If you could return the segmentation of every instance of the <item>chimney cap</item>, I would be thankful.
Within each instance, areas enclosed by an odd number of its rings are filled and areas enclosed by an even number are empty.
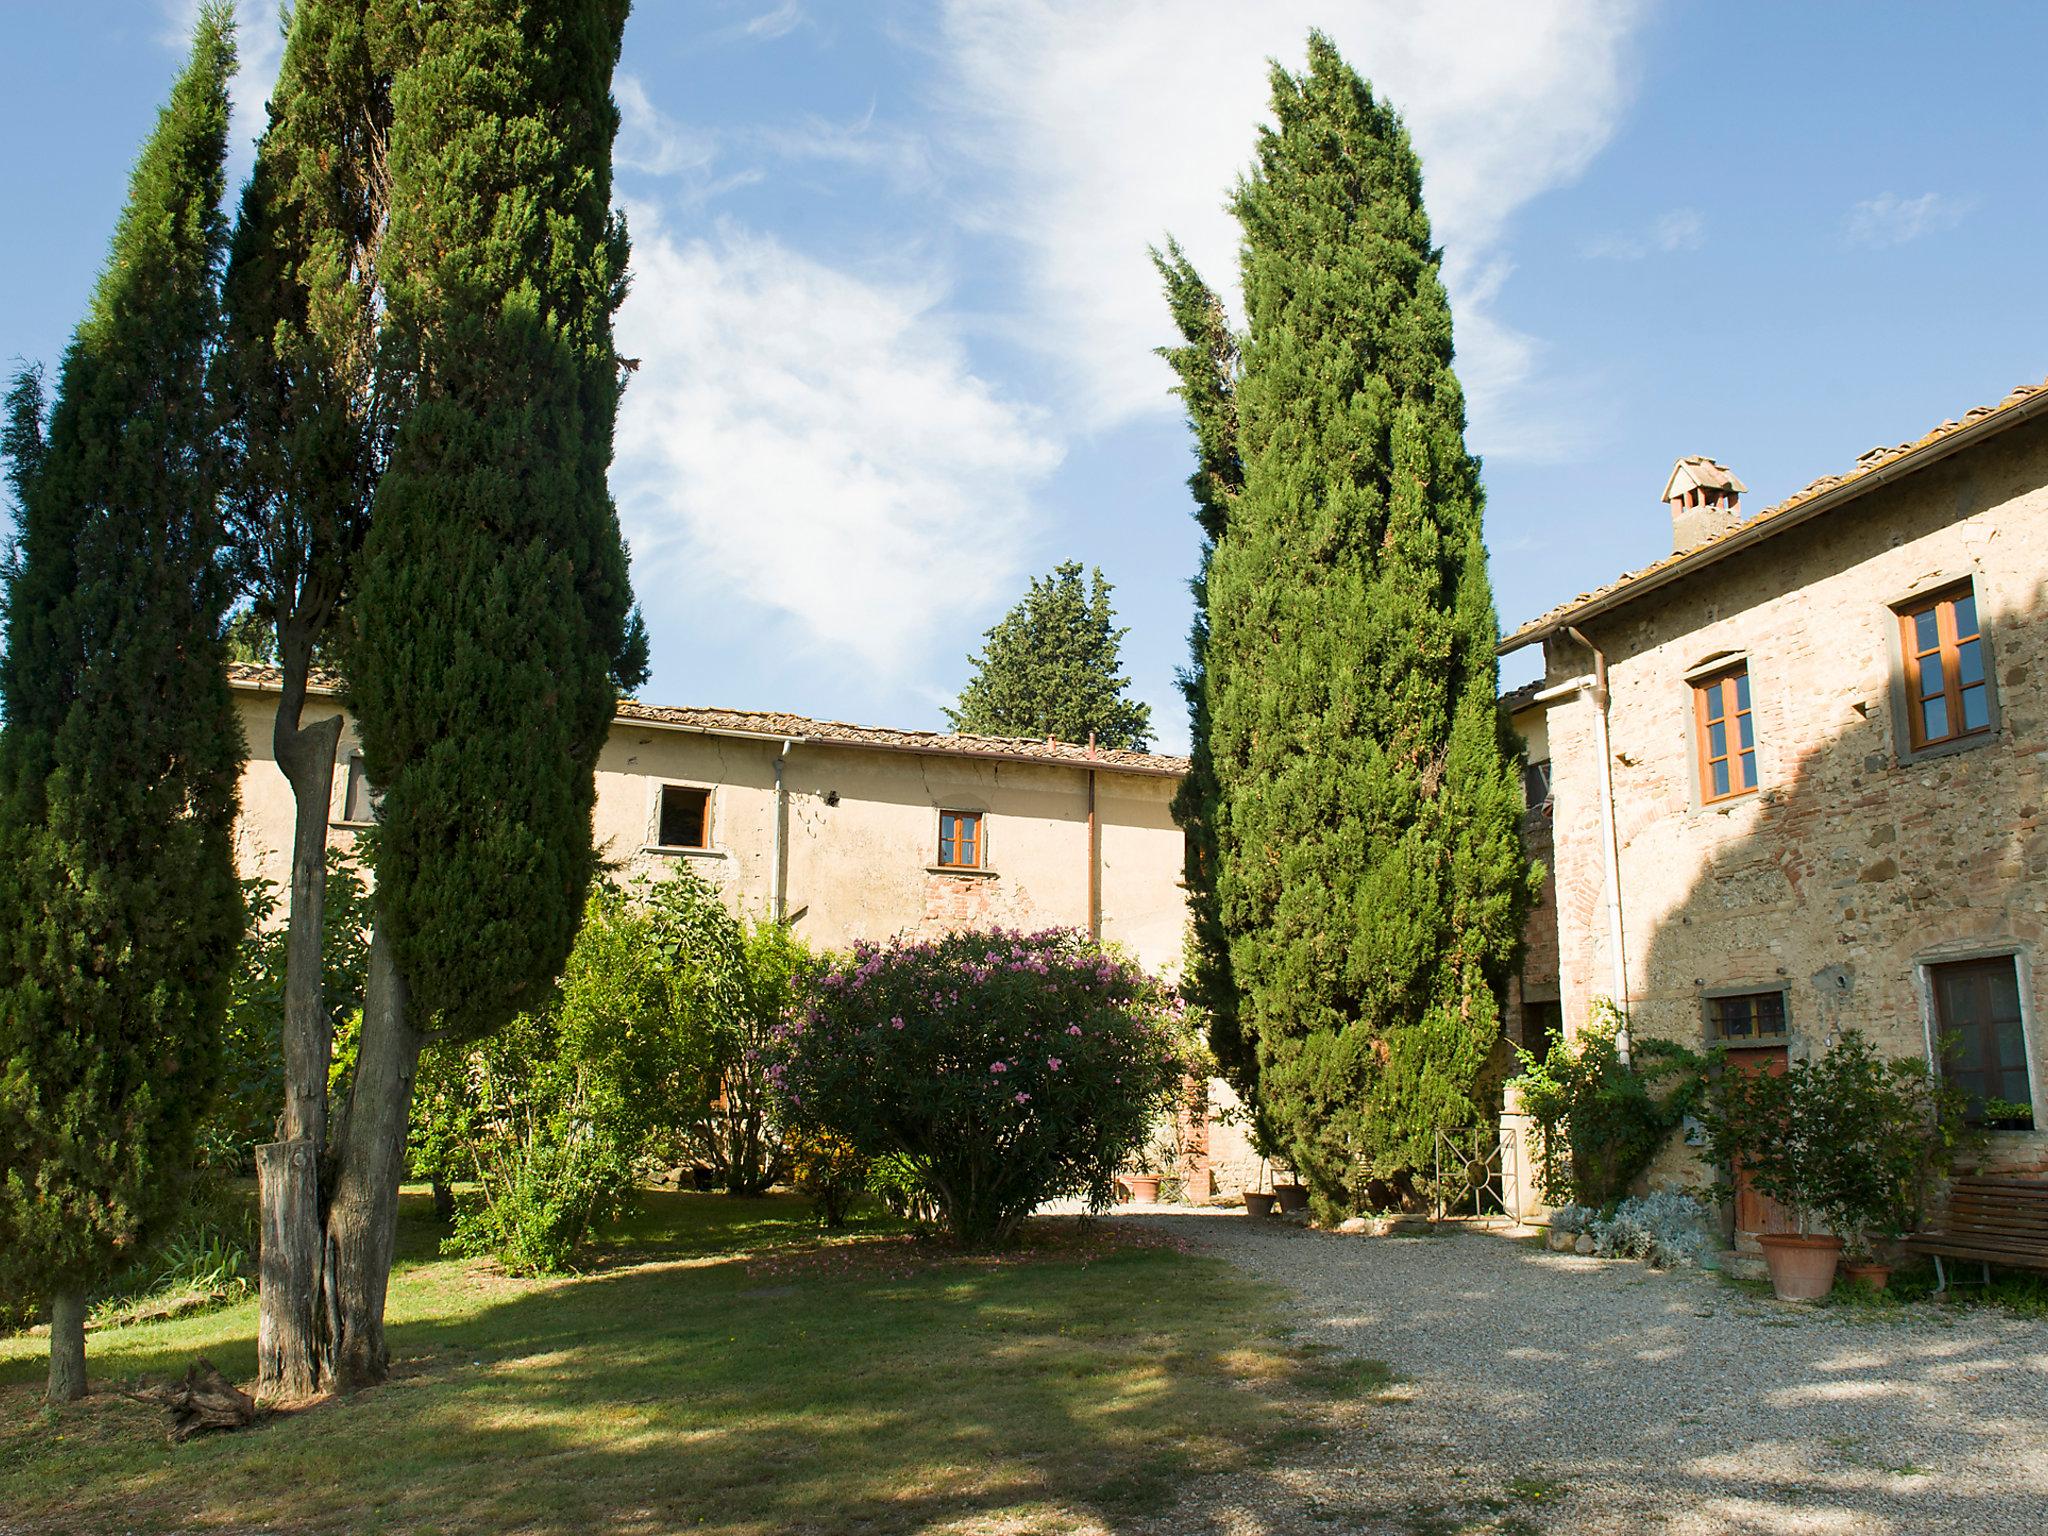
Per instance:
[[[1677,458],[1661,499],[1668,504],[1693,489],[1724,491],[1738,495],[1749,488],[1725,466],[1702,454]]]

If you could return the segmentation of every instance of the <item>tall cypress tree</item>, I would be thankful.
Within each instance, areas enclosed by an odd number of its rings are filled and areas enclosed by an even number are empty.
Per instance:
[[[5,572],[7,649],[0,670],[0,1006],[0,1266],[52,1295],[51,1398],[83,1394],[86,1291],[129,1260],[176,1201],[213,1081],[228,975],[243,915],[231,849],[242,744],[225,677],[221,632],[227,590],[218,565],[217,464],[205,383],[205,356],[217,332],[216,285],[226,237],[221,210],[233,41],[228,9],[208,5],[199,18],[190,60],[138,161],[106,269],[64,359],[45,432],[38,386],[22,379],[11,393],[6,444],[20,532]]]
[[[1213,798],[1192,787],[1188,810],[1214,827],[1216,923],[1239,1004],[1237,1027],[1256,1053],[1258,1101],[1312,1187],[1331,1205],[1357,1202],[1367,1181],[1426,1164],[1437,1127],[1470,1123],[1476,1077],[1498,1034],[1499,1004],[1533,886],[1519,846],[1513,755],[1496,707],[1495,618],[1486,569],[1478,463],[1464,446],[1464,399],[1453,371],[1451,315],[1423,204],[1420,166],[1400,121],[1319,33],[1310,35],[1306,74],[1272,70],[1274,126],[1260,130],[1255,166],[1235,191],[1248,331],[1232,399],[1243,490],[1230,500],[1203,574],[1207,634],[1198,631],[1197,715],[1214,773]]]
[[[981,734],[1055,739],[1082,745],[1092,738],[1103,747],[1144,751],[1150,736],[1150,706],[1124,696],[1131,680],[1120,672],[1120,642],[1128,630],[1116,627],[1109,585],[1098,568],[1084,587],[1082,565],[1065,561],[1046,577],[1033,580],[1021,602],[987,633],[983,652],[971,658],[977,670],[960,696],[958,708],[945,711],[954,729]]]
[[[273,757],[294,793],[295,818],[287,934],[283,1046],[285,1096],[277,1141],[258,1150],[265,1233],[258,1357],[259,1381],[268,1392],[301,1397],[320,1386],[317,1332],[321,1226],[318,1167],[326,1131],[332,1028],[321,987],[329,800],[342,718],[330,712],[306,723],[308,674],[341,614],[367,526],[379,455],[373,372],[378,303],[376,256],[385,221],[390,108],[389,61],[379,57],[370,0],[297,0],[251,179],[244,191],[225,278],[226,335],[213,375],[233,452],[226,503],[232,563],[249,604],[244,623],[279,666],[281,685],[272,733]]]
[[[1176,241],[1169,240],[1166,252],[1152,252],[1182,344],[1158,350],[1173,368],[1195,442],[1196,466],[1188,480],[1202,537],[1199,567],[1190,585],[1196,611],[1190,634],[1190,661],[1178,679],[1190,716],[1190,766],[1175,797],[1173,812],[1186,834],[1184,874],[1193,928],[1184,976],[1186,987],[1208,1017],[1210,1044],[1224,1075],[1243,1099],[1256,1105],[1257,1053],[1239,1025],[1239,1003],[1217,896],[1217,808],[1219,797],[1210,721],[1208,583],[1215,550],[1230,526],[1232,507],[1243,490],[1243,466],[1239,454],[1236,391],[1240,346],[1219,296],[1204,282]]]
[[[344,1388],[380,1378],[386,1369],[381,1317],[412,1075],[426,1034],[457,1042],[485,1037],[542,997],[570,950],[595,864],[591,826],[595,764],[621,688],[636,685],[645,669],[645,636],[632,609],[625,551],[607,480],[622,374],[611,325],[626,282],[627,234],[611,208],[611,150],[619,119],[609,90],[628,6],[625,0],[442,0],[405,9],[404,66],[392,85],[391,215],[380,263],[387,302],[379,369],[396,435],[374,499],[343,663],[371,780],[382,788],[370,988],[328,1225],[340,1272],[333,1376]]]

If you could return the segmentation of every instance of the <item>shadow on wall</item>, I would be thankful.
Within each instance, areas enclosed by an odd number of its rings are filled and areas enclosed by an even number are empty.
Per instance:
[[[2024,604],[1984,615],[1999,705],[1993,728],[1968,749],[1901,762],[1896,745],[1907,730],[1895,696],[1871,700],[1839,687],[1840,657],[1824,653],[1788,663],[1759,644],[1751,680],[1759,764],[1756,791],[1702,807],[1696,777],[1688,803],[1637,803],[1620,790],[1624,913],[1631,933],[1650,932],[1647,946],[1631,945],[1631,1022],[1636,1033],[1686,1044],[1816,1054],[1842,1029],[1859,1028],[1887,1055],[1927,1058],[1939,967],[1969,961],[2009,966],[2026,1008],[2030,1077],[2037,1114],[2048,1079],[2048,581]],[[2048,1134],[1995,1135],[1985,1156],[1997,1171],[2048,1171]],[[1696,1171],[1684,1149],[1672,1148],[1652,1171],[1653,1181]],[[1803,688],[1802,671],[1824,678],[1833,663],[1837,687]],[[1582,973],[1604,978],[1604,965],[1589,942]],[[1599,914],[1579,912],[1580,932],[1599,935]],[[1678,723],[1692,752],[1698,727],[1689,713]],[[1970,1020],[1948,1018],[1937,1027],[1970,1033]]]

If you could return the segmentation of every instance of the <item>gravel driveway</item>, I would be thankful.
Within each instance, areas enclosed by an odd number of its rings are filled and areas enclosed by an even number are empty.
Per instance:
[[[1893,1315],[1783,1305],[1700,1273],[1656,1274],[1636,1264],[1551,1254],[1530,1243],[1445,1227],[1415,1238],[1334,1236],[1239,1214],[1185,1212],[1123,1218],[1162,1226],[1298,1296],[1302,1339],[1386,1362],[1407,1380],[1371,1413],[1367,1430],[1267,1479],[1236,1479],[1190,1493],[1174,1529],[1238,1533],[1352,1530],[1400,1532],[1717,1533],[2048,1533],[2048,1325],[1996,1311],[1919,1306]]]

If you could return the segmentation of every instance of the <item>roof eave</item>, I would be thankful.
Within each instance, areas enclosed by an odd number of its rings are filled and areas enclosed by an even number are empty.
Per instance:
[[[1797,507],[1743,525],[1679,561],[1549,618],[1524,627],[1497,643],[1496,654],[1501,657],[1545,639],[1567,627],[1625,606],[1641,597],[1854,500],[1880,486],[1927,467],[2048,410],[2048,390],[2038,390],[2018,402],[1923,443],[1881,465],[1820,492]]]

